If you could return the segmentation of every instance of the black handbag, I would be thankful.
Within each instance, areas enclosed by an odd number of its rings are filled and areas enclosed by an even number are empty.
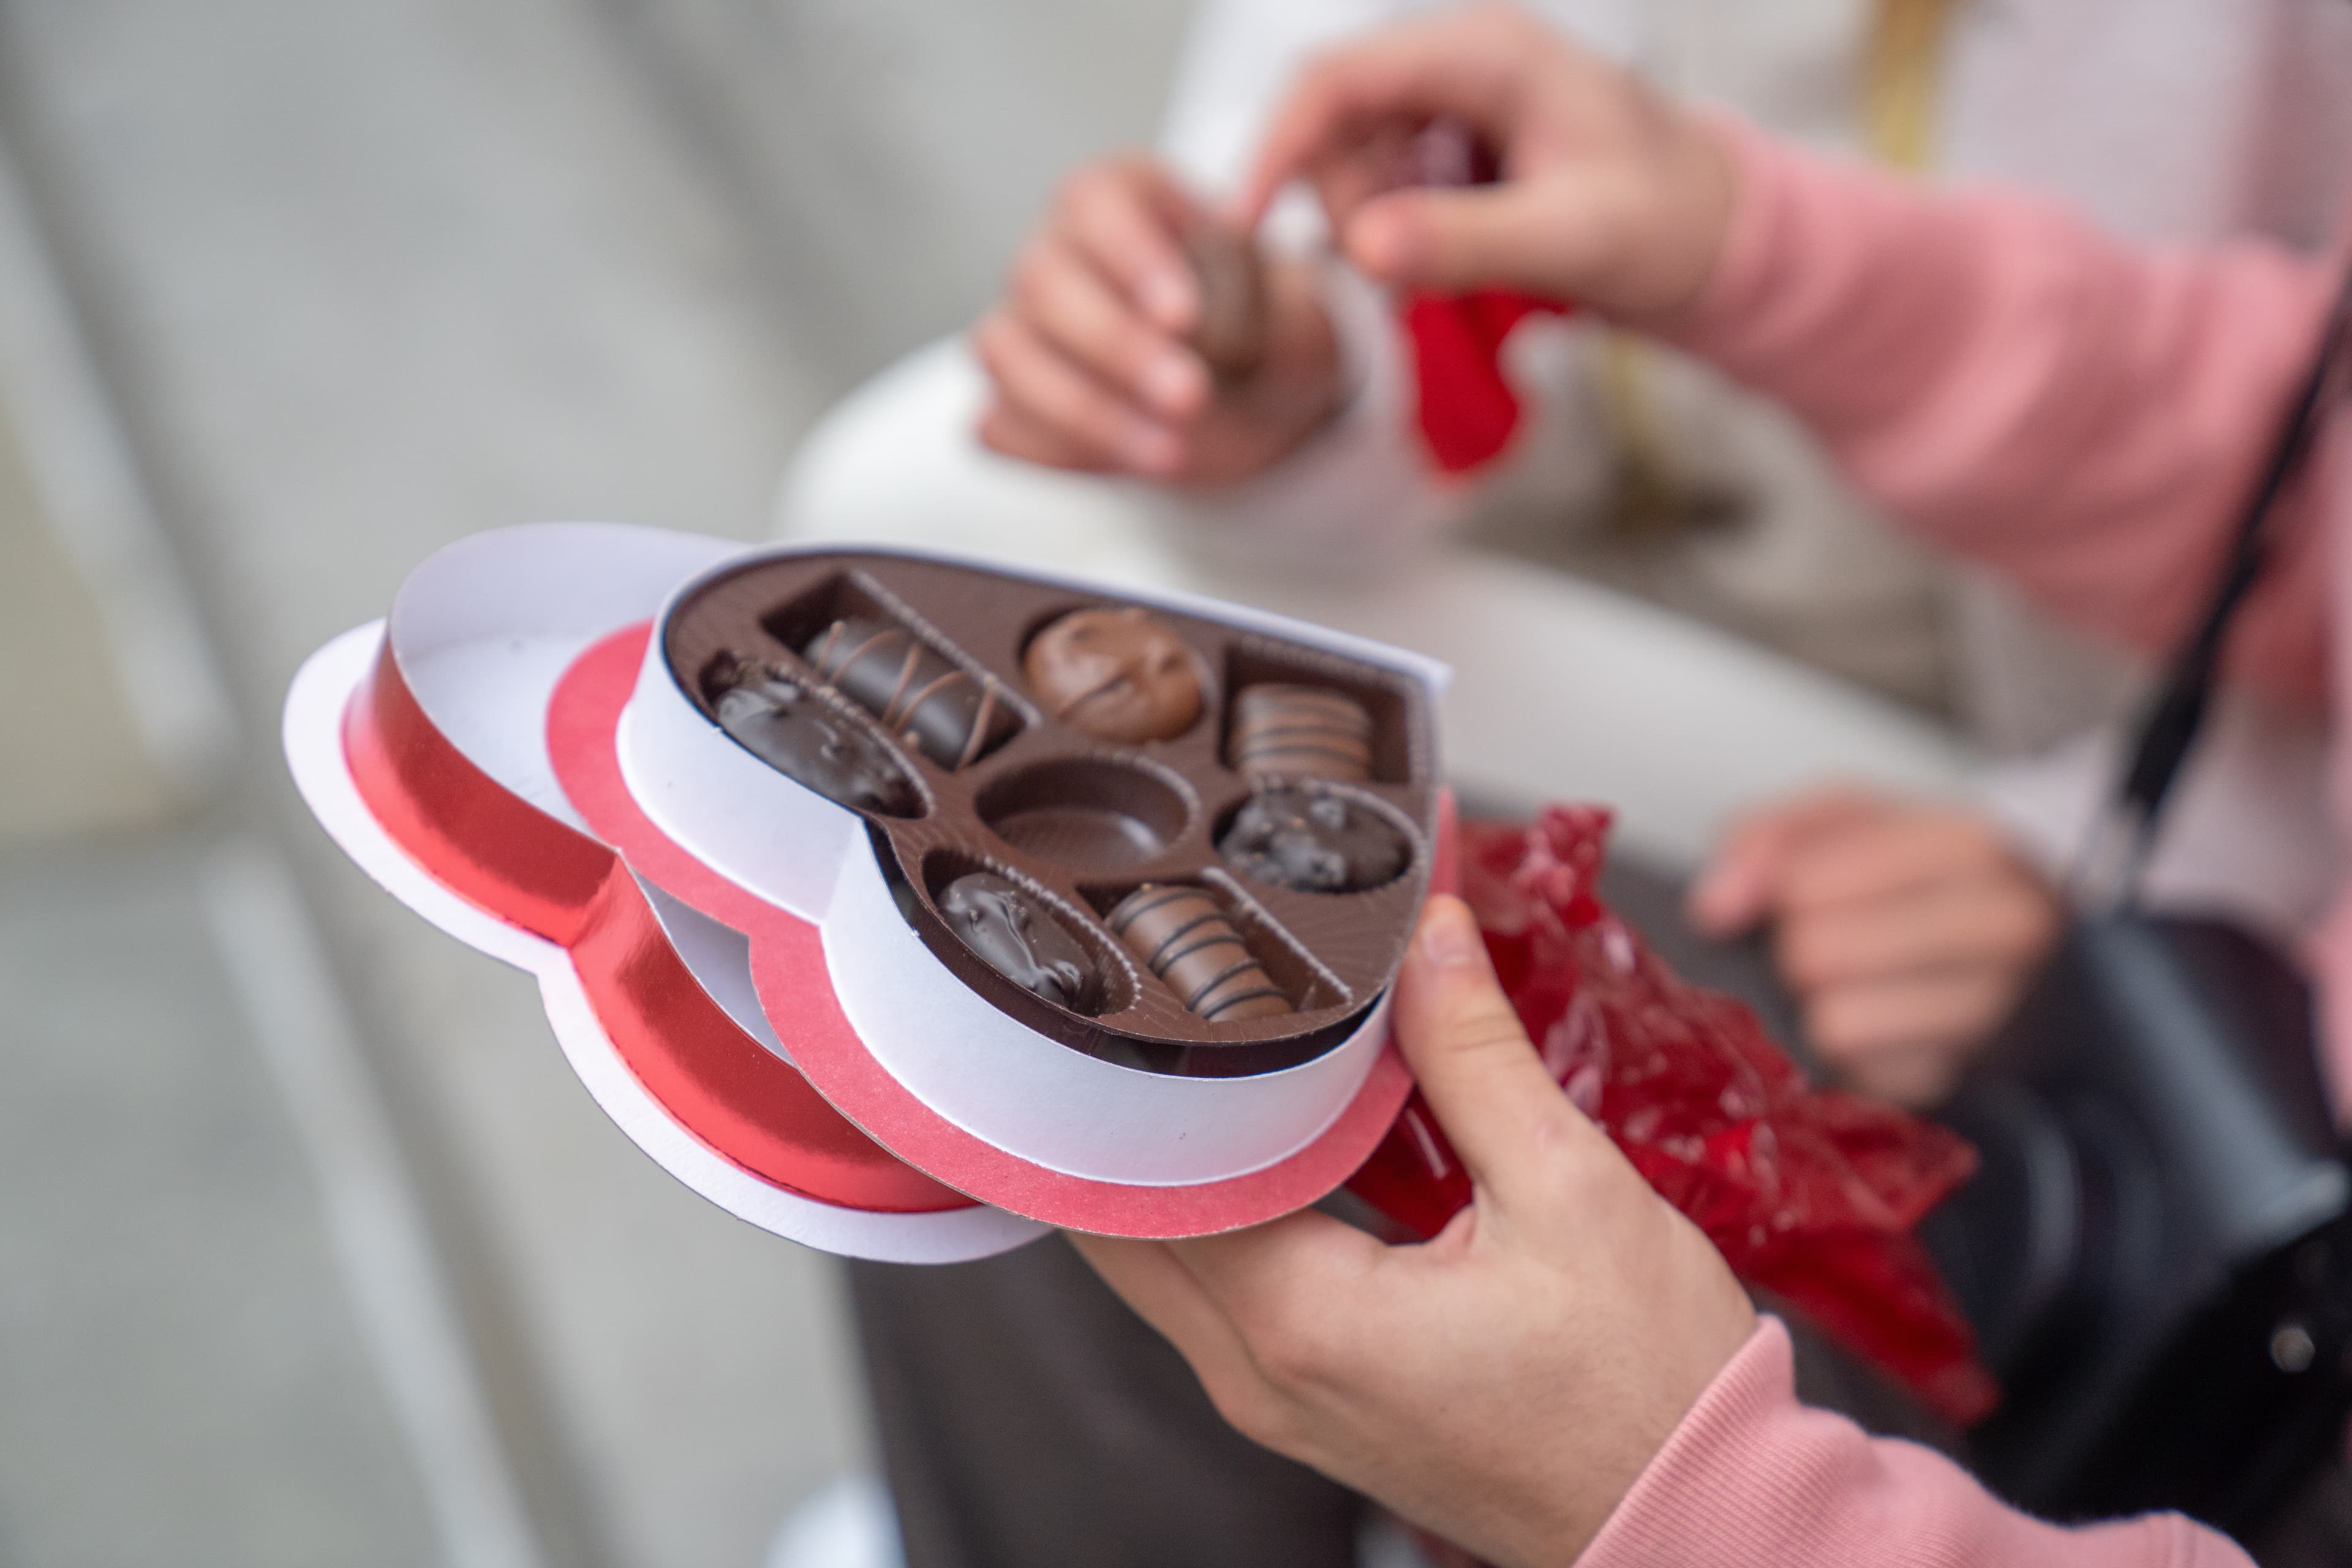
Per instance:
[[[1979,1334],[1984,1355],[2007,1392],[2003,1408],[1969,1435],[1970,1463],[1991,1488],[2033,1512],[2066,1520],[2174,1507],[2236,1534],[2252,1531],[2343,1442],[2352,1386],[2352,1176],[2321,1085],[2310,988],[2294,966],[2267,943],[2227,921],[2146,912],[2136,895],[2168,791],[2200,728],[2226,633],[2273,548],[2278,499],[2296,477],[2340,389],[2352,301],[2348,279],[2320,353],[2259,482],[2207,606],[2143,720],[2105,826],[2075,877],[2079,916],[1945,1117],[1983,1152],[1981,1174],[1921,1227]]]

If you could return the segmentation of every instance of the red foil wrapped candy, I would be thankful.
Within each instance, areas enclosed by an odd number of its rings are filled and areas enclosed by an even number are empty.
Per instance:
[[[1954,1134],[1887,1106],[1810,1086],[1742,1003],[1683,983],[1594,894],[1612,816],[1604,808],[1552,806],[1528,826],[1465,822],[1461,836],[1463,893],[1476,913],[1498,975],[1550,1072],[1657,1190],[1707,1233],[1743,1281],[1774,1295],[1952,1422],[1972,1425],[1998,1402],[1997,1386],[1975,1358],[1973,1335],[1912,1227],[1975,1171],[1975,1151]],[[1433,1236],[1471,1197],[1470,1182],[1418,1092],[1352,1184],[1360,1195],[1420,1236]]]

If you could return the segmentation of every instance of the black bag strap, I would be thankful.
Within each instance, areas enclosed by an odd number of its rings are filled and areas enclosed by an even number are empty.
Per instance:
[[[2240,522],[2202,614],[2173,656],[2164,679],[2141,721],[2113,800],[2078,864],[2074,879],[2077,900],[2087,908],[2126,909],[2135,904],[2166,801],[2206,717],[2228,628],[2263,570],[2276,541],[2274,521],[2282,496],[2296,477],[2325,422],[2337,378],[2352,360],[2352,274],[2347,276],[2329,312],[2322,342]]]

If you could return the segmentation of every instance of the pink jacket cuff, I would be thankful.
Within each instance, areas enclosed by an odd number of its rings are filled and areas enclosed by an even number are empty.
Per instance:
[[[1791,1346],[1784,1327],[1769,1317],[1682,1421],[1580,1559],[1581,1568],[1650,1568],[1664,1562],[1704,1564],[1706,1568],[1783,1568],[1791,1563],[1834,1563],[1875,1568],[2248,1568],[2248,1559],[2228,1540],[2172,1513],[2071,1530],[2052,1526],[2001,1505],[1952,1462],[1917,1444],[1870,1437],[1845,1418],[1798,1405],[1793,1394]]]

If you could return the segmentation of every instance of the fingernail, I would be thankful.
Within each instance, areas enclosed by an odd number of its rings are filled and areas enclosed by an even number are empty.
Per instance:
[[[1685,897],[1685,916],[1696,926],[1705,931],[1724,923],[1727,918],[1727,890],[1721,877],[1707,877],[1696,883]]]
[[[1466,906],[1451,898],[1433,899],[1423,921],[1417,944],[1422,956],[1432,964],[1447,967],[1473,964],[1483,959],[1483,940]]]
[[[1172,271],[1157,270],[1146,275],[1141,286],[1141,300],[1148,311],[1168,327],[1180,331],[1190,326],[1193,309],[1192,289],[1188,279]]]
[[[1347,229],[1345,248],[1361,269],[1378,279],[1391,279],[1403,276],[1412,261],[1413,240],[1409,222],[1403,216],[1376,205],[1359,215]]]
[[[1685,912],[1695,928],[1706,936],[1720,939],[1737,935],[1754,927],[1769,913],[1769,893],[1750,868],[1728,868],[1701,880],[1686,900]]]
[[[1183,414],[1192,411],[1205,388],[1205,377],[1191,356],[1176,350],[1159,354],[1145,368],[1142,378],[1144,394],[1155,406],[1172,414]]]

